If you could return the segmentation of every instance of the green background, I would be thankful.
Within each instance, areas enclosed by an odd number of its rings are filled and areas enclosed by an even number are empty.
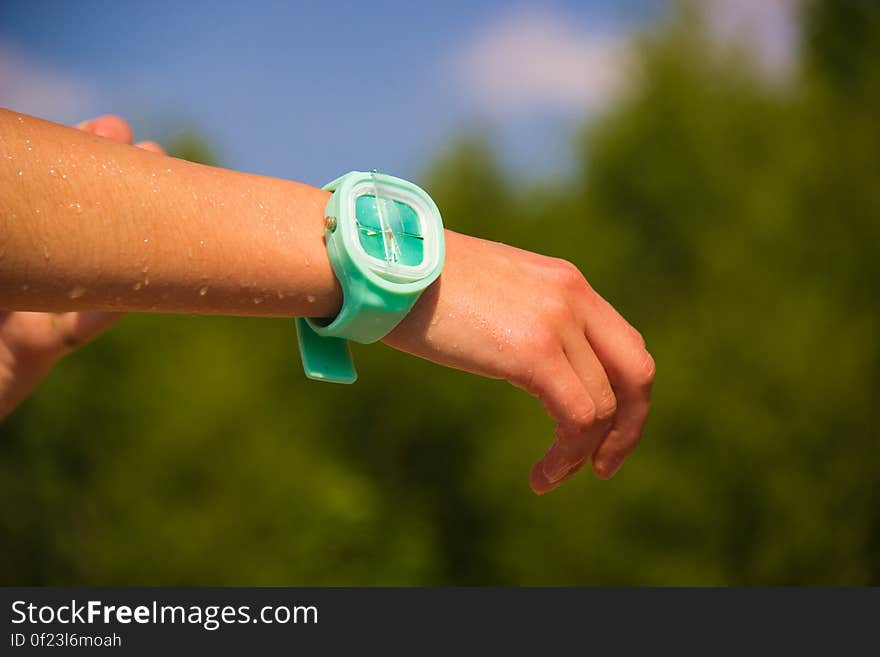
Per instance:
[[[300,369],[292,320],[131,315],[105,337],[62,361],[37,392],[0,429],[0,581],[4,584],[180,584],[300,585],[483,584],[880,584],[880,446],[876,411],[880,386],[880,13],[874,3],[850,0],[809,5],[800,72],[792,82],[774,86],[753,72],[745,53],[720,52],[705,35],[698,16],[686,12],[643,41],[640,84],[574,139],[580,165],[570,180],[527,183],[507,175],[481,135],[466,135],[446,149],[419,181],[435,198],[450,228],[572,260],[645,336],[658,367],[652,414],[641,446],[613,481],[599,482],[586,473],[541,499],[529,491],[526,472],[552,439],[551,424],[534,400],[505,384],[451,371],[379,346],[355,347],[361,381],[351,388],[307,382]],[[181,156],[207,161],[210,152],[194,138],[171,146]]]

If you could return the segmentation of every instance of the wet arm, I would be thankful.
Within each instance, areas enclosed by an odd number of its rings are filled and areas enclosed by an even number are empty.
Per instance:
[[[94,310],[146,311],[265,316],[333,316],[341,304],[341,290],[329,263],[323,241],[323,211],[328,195],[322,190],[294,182],[204,166],[150,152],[0,108],[0,272],[0,308],[39,311]]]

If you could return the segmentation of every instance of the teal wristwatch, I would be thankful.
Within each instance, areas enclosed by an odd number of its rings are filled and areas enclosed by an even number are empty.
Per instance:
[[[325,208],[325,240],[330,262],[343,290],[344,298],[341,310],[335,318],[298,318],[296,322],[299,346],[304,370],[309,379],[353,384],[357,377],[348,342],[371,343],[382,339],[406,316],[421,294],[440,275],[445,259],[444,232],[439,210],[428,194],[414,183],[382,173],[353,171],[327,184],[324,189],[333,192]]]

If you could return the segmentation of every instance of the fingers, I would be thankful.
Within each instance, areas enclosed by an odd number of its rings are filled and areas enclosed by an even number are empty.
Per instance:
[[[165,152],[161,145],[156,142],[152,141],[141,141],[135,144],[135,146],[141,149],[160,154],[165,154]]]
[[[82,122],[75,127],[90,133],[123,143],[131,144],[133,138],[131,129],[127,122],[115,115],[106,115]],[[144,150],[164,155],[164,149],[156,141],[139,141],[135,146]]]
[[[612,306],[594,292],[590,291],[589,298],[584,305],[584,318],[587,336],[596,354],[603,365],[617,396],[618,408],[612,428],[593,456],[593,467],[596,474],[603,478],[609,478],[619,469],[623,461],[639,442],[647,419],[650,406],[650,393],[655,374],[655,364],[638,332],[627,323]]]
[[[593,456],[593,470],[598,477],[605,479],[612,477],[619,469],[625,459],[635,448],[640,440],[648,415],[649,406],[638,398],[632,400],[621,394],[620,410],[611,429],[596,451]]]
[[[549,482],[561,482],[573,469],[591,457],[607,433],[616,409],[616,398],[602,365],[581,331],[572,326],[568,335],[563,339],[565,355],[575,374],[591,399],[594,411],[592,423],[570,426],[562,426],[557,431],[558,441],[543,459],[543,471]]]
[[[617,399],[609,379],[602,364],[582,332],[578,330],[572,330],[570,335],[565,338],[565,353],[575,372],[590,395],[595,408],[595,425],[601,427],[603,436],[609,427],[617,409]],[[592,445],[589,455],[598,447],[598,441]]]
[[[80,129],[105,138],[124,143],[132,144],[132,131],[128,123],[119,117],[114,115],[103,115],[103,116],[85,121],[75,126]]]
[[[530,486],[535,494],[542,495],[555,489],[574,476],[581,470],[588,459],[584,458],[579,461],[558,481],[552,482],[547,478],[543,471],[542,462],[540,461],[533,464],[530,473]]]
[[[591,433],[596,421],[596,409],[593,400],[562,350],[552,356],[544,359],[540,372],[535,372],[528,380],[511,382],[540,398],[548,414],[556,423],[556,441],[547,453],[532,468],[531,484],[534,491],[541,494],[555,487],[575,465],[587,458],[597,442],[597,436]]]
[[[92,340],[116,323],[123,317],[125,313],[109,312],[69,312],[58,315],[54,325],[58,342],[58,351],[63,354]]]

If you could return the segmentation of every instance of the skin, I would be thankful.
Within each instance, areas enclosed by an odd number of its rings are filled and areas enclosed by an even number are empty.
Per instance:
[[[323,241],[323,211],[328,193],[299,183],[203,166],[164,156],[158,144],[143,141],[131,147],[131,129],[118,117],[107,116],[84,123],[76,130],[0,109],[0,307],[8,310],[0,314],[0,418],[7,416],[63,355],[100,334],[128,310],[210,314],[333,317],[342,305],[342,292],[330,265]],[[530,468],[530,484],[535,493],[547,493],[578,472],[589,460],[597,476],[611,478],[639,442],[648,415],[655,365],[640,335],[588,283],[572,263],[446,230],[447,255],[443,275],[424,292],[410,313],[383,341],[394,348],[454,368],[507,381],[537,397],[556,424],[553,446]]]

